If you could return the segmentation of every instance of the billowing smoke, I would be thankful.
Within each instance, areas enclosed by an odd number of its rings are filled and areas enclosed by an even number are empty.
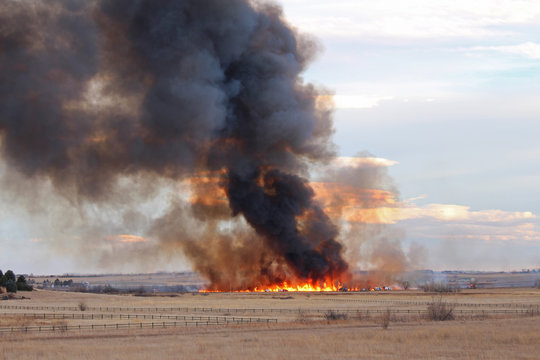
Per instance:
[[[404,272],[422,266],[422,261],[425,256],[421,247],[413,242],[407,248],[402,244],[405,237],[404,231],[394,225],[400,218],[403,205],[398,199],[399,192],[393,179],[388,172],[388,167],[396,164],[395,161],[379,158],[367,152],[363,152],[354,157],[340,157],[325,166],[312,184],[317,194],[317,199],[340,230],[337,240],[345,245],[344,257],[351,268],[365,270],[360,273],[355,273],[353,282],[357,287],[364,288],[382,284],[392,284],[402,276]]]
[[[343,279],[349,273],[336,227],[318,203],[307,176],[311,164],[327,161],[333,152],[331,106],[324,101],[326,93],[303,81],[301,74],[318,49],[316,42],[299,34],[285,22],[279,5],[245,0],[46,0],[7,0],[0,3],[0,137],[2,156],[9,169],[37,182],[50,182],[55,190],[75,206],[112,206],[134,196],[128,194],[138,188],[137,199],[154,197],[162,181],[190,183],[190,201],[171,200],[169,209],[151,220],[144,232],[159,240],[159,249],[181,248],[197,269],[210,279],[214,287],[251,287],[279,281]]]

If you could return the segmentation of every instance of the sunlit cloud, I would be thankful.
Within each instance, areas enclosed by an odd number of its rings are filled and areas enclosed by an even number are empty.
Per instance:
[[[495,209],[473,211],[467,206],[451,204],[429,204],[422,206],[417,206],[408,201],[403,204],[404,207],[392,213],[394,217],[389,219],[394,223],[406,228],[408,235],[414,238],[441,239],[458,239],[492,241],[540,241],[540,221],[537,215],[529,211],[517,212],[512,212]]]
[[[383,158],[373,157],[359,157],[341,156],[335,158],[333,162],[334,165],[340,167],[386,167],[393,166],[399,163],[396,161]]]
[[[486,223],[507,222],[522,220],[537,219],[536,215],[529,211],[519,212],[508,212],[495,209],[475,211],[471,211],[469,206],[449,204],[430,204],[419,207],[413,204],[406,204],[397,215],[396,221],[417,218],[431,218],[436,220],[447,221],[488,222]]]
[[[142,243],[147,242],[150,240],[149,239],[139,236],[135,235],[131,235],[121,234],[123,235],[119,235],[111,236],[107,237],[108,240],[112,240],[117,241],[121,243]]]
[[[444,239],[449,237],[463,239],[473,239],[487,241],[540,241],[540,224],[539,217],[531,211],[506,211],[499,209],[490,209],[474,210],[469,206],[457,204],[430,203],[422,205],[415,204],[419,200],[423,200],[428,196],[422,195],[401,201],[397,199],[396,193],[384,188],[377,180],[379,176],[373,176],[369,169],[384,169],[397,163],[392,160],[374,157],[337,157],[330,166],[340,169],[359,169],[349,174],[358,175],[357,181],[352,177],[339,177],[347,173],[337,171],[335,179],[331,181],[315,181],[311,183],[317,198],[327,213],[334,221],[365,224],[385,224],[403,227],[412,238]],[[362,182],[361,177],[372,177],[372,181]]]

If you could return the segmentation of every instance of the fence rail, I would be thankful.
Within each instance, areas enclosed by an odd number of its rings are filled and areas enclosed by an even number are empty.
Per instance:
[[[88,307],[88,311],[95,311],[106,312],[121,311],[146,312],[200,312],[223,313],[229,314],[236,313],[284,314],[307,313],[316,313],[323,314],[331,312],[352,314],[357,313],[378,313],[387,312],[387,309],[341,309],[337,308],[331,309],[295,308],[195,308],[184,307],[180,308],[131,308],[109,307]],[[473,312],[480,313],[533,314],[540,314],[540,305],[525,308],[503,309],[455,309],[454,312],[461,313],[469,313]],[[38,306],[20,306],[0,305],[0,309],[33,310],[41,310],[70,311],[77,310],[77,307],[60,307]],[[395,313],[425,313],[427,309],[389,309]],[[154,314],[153,319],[183,319],[185,315],[160,315]],[[123,318],[144,318],[145,314],[114,314],[117,316],[126,316]],[[94,314],[96,319],[101,318],[106,319],[108,315],[104,314]],[[92,314],[85,314],[80,312],[80,316],[92,316]],[[258,319],[249,317],[246,319]],[[146,319],[152,315],[147,315]],[[458,304],[449,304],[453,306]],[[72,314],[68,316],[77,316]],[[195,316],[186,316],[196,318]],[[206,318],[214,318],[212,317],[203,317]],[[428,303],[422,305],[428,305]]]
[[[103,313],[26,313],[4,312],[0,314],[1,316],[12,315],[21,316],[25,318],[44,319],[66,319],[89,320],[124,319],[135,319],[152,320],[156,319],[160,320],[164,319],[171,320],[186,320],[209,321],[223,322],[230,321],[259,322],[277,321],[277,319],[259,318],[260,317],[209,316],[181,315],[171,315],[149,314],[125,314]]]
[[[240,324],[250,323],[250,321],[234,321],[229,321],[224,322],[204,321],[170,321],[143,323],[125,323],[103,324],[70,325],[57,325],[35,326],[24,326],[0,328],[0,334],[4,333],[37,332],[45,332],[58,331],[60,332],[76,330],[90,330],[123,329],[160,328],[174,327],[203,326],[217,325]],[[264,319],[266,323],[277,323],[277,319]]]
[[[343,302],[374,304],[402,305],[429,305],[432,301],[421,301],[399,300],[386,300],[382,299],[378,300],[374,299],[338,299],[334,298],[326,299],[321,299],[315,298],[314,300],[324,301]],[[456,302],[455,305],[462,307],[491,307],[522,308],[536,308],[540,307],[540,303],[538,304],[509,303],[466,303]]]
[[[274,318],[255,318],[221,317],[209,317],[196,320],[149,322],[110,323],[104,324],[87,324],[69,325],[65,324],[53,325],[29,326],[16,326],[0,328],[0,334],[11,333],[45,332],[82,330],[132,329],[177,327],[222,325],[256,323],[276,323],[279,321]],[[483,315],[508,314],[535,315],[540,315],[538,312],[524,309],[514,309],[468,310],[463,309],[459,310],[453,310],[454,314],[474,316]],[[415,309],[410,310],[404,309],[391,309],[390,314],[428,315],[428,311]],[[354,314],[367,316],[388,313],[388,310],[382,309],[373,309],[369,310],[356,310]],[[47,314],[57,316],[52,319],[71,319],[71,317],[59,318],[57,314]],[[343,310],[331,310],[337,313],[343,313]],[[60,314],[69,316],[73,314]],[[89,315],[87,314],[75,314],[78,315]],[[35,315],[44,315],[42,314],[32,314]],[[17,315],[12,312],[11,315]]]

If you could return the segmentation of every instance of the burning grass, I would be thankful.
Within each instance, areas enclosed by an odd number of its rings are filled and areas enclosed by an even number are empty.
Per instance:
[[[212,290],[202,289],[198,291],[203,293],[210,292],[333,292],[340,291],[343,287],[340,285],[328,284],[325,282],[321,284],[314,284],[311,282],[307,282],[302,284],[294,285],[290,285],[286,282],[279,284],[275,284],[262,287],[257,287],[246,289],[228,290]]]

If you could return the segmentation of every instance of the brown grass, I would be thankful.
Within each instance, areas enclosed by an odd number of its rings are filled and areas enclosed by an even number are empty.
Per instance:
[[[99,313],[94,310],[95,306],[150,307],[198,307],[242,309],[258,308],[271,309],[295,309],[291,312],[264,314],[239,313],[198,313],[202,315],[264,316],[279,318],[279,324],[251,324],[245,325],[131,330],[61,331],[42,333],[20,333],[0,335],[0,359],[146,359],[150,358],[171,359],[371,359],[537,359],[537,345],[540,341],[540,317],[536,313],[520,315],[505,314],[462,317],[450,322],[432,322],[418,315],[391,311],[425,309],[433,297],[422,292],[352,293],[324,294],[291,294],[293,298],[284,301],[273,294],[186,294],[173,298],[66,293],[46,291],[35,291],[29,294],[32,300],[12,300],[0,302],[0,305],[43,306],[71,306],[75,308],[81,303],[89,305],[84,314]],[[538,289],[497,289],[493,290],[473,290],[445,296],[443,301],[448,301],[460,308],[477,310],[492,309],[486,304],[512,304],[516,306],[538,303]],[[21,314],[40,310],[0,309],[9,315],[0,315],[0,327],[47,325],[67,326],[92,323],[92,320],[70,320],[25,318]],[[380,313],[348,313],[344,310],[351,309],[379,311]],[[127,320],[107,320],[111,322],[126,322]],[[131,322],[142,321],[133,318]]]
[[[531,319],[507,320],[493,320],[477,322],[421,323],[397,324],[386,330],[356,322],[309,325],[295,324],[281,324],[270,326],[259,326],[187,330],[183,329],[157,331],[94,333],[72,333],[45,335],[20,335],[0,338],[0,359],[33,359],[37,358],[62,359],[144,359],[157,357],[163,359],[317,359],[434,359],[441,358],[464,359],[537,359],[537,345],[540,341],[539,321]]]

